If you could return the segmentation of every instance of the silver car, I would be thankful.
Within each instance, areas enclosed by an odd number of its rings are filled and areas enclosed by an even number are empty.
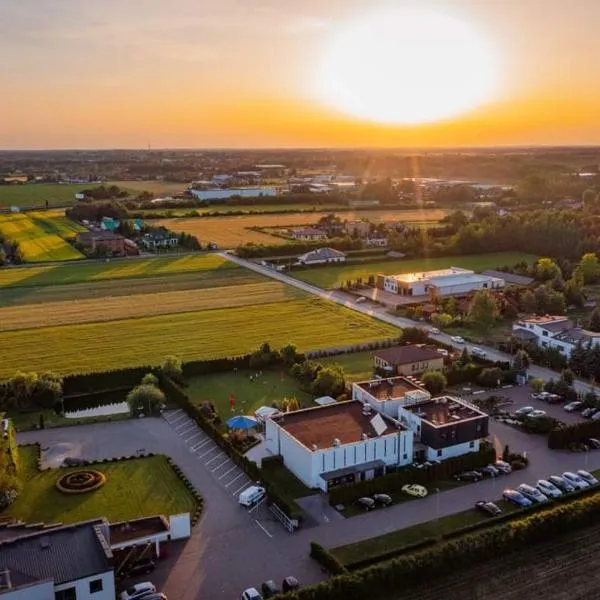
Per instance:
[[[563,492],[568,493],[575,491],[575,487],[569,482],[562,477],[557,475],[551,475],[547,480]]]
[[[562,491],[554,484],[547,480],[539,480],[536,487],[545,495],[551,498],[556,498],[562,496]]]
[[[598,479],[593,475],[587,471],[581,469],[577,471],[577,475],[578,475],[588,483],[591,485],[595,485],[599,483]]]
[[[575,473],[571,472],[563,472],[562,477],[577,489],[581,490],[590,487],[590,483],[583,478],[579,475]]]
[[[548,501],[548,497],[545,495],[538,489],[534,487],[527,484],[522,484],[517,487],[517,491],[527,498],[534,502],[539,503],[543,503]]]

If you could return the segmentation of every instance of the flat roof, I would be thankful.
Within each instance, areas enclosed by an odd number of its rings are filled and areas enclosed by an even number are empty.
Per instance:
[[[111,523],[109,531],[111,545],[122,543],[128,541],[150,536],[169,531],[169,525],[163,516],[155,516],[137,519],[129,521],[115,523]]]
[[[426,391],[425,388],[411,381],[405,377],[393,377],[391,378],[379,379],[354,383],[356,385],[379,401],[384,401],[392,399],[399,399],[403,397],[408,393],[414,391]]]
[[[377,438],[377,434],[371,423],[372,418],[381,413],[373,411],[368,415],[363,415],[363,404],[355,400],[351,400],[330,405],[304,409],[273,417],[273,420],[293,437],[309,449],[313,449],[313,445],[320,449],[332,448],[336,439],[340,441],[340,445],[356,443],[362,440],[363,434],[367,434],[368,438]],[[381,435],[388,435],[404,429],[384,415],[381,415],[386,426]]]
[[[519,322],[536,324],[540,325],[561,322],[565,321],[569,321],[568,317],[560,315],[544,315],[542,316],[534,315],[521,320]]]
[[[441,427],[451,425],[478,417],[487,417],[487,414],[473,407],[462,402],[458,399],[450,396],[442,396],[428,401],[404,407],[407,410],[415,414],[434,427]]]
[[[457,267],[449,267],[451,268],[421,272],[406,273],[395,275],[388,275],[386,277],[407,283],[412,283],[424,280],[429,280],[436,277],[444,277],[470,274],[474,274],[474,271]]]

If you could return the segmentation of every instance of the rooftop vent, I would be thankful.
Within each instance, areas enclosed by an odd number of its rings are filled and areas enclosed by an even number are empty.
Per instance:
[[[316,444],[312,444],[311,448],[313,451],[317,451],[318,450],[318,446]]]
[[[368,437],[367,433],[362,433],[361,438],[363,440],[367,440],[368,438]]]
[[[368,404],[364,404],[362,408],[362,414],[366,416],[371,414],[372,410],[372,407]]]
[[[336,447],[340,446],[341,444],[341,442],[339,438],[334,438],[333,442],[333,446]]]

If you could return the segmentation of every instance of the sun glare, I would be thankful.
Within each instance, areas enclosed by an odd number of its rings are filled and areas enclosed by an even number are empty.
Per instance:
[[[483,104],[494,96],[498,86],[499,71],[496,54],[489,40],[472,26],[460,20],[432,10],[412,9],[394,9],[376,13],[349,24],[330,42],[317,73],[316,93],[322,101],[343,113],[376,122],[395,124],[414,124],[438,121],[462,114]]]

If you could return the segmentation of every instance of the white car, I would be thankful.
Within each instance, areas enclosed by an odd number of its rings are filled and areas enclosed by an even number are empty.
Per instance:
[[[510,464],[504,461],[500,460],[499,460],[494,463],[495,468],[499,470],[501,473],[505,474],[509,474],[512,472],[512,468]]]
[[[519,417],[528,415],[536,410],[531,406],[526,406],[520,408],[515,411],[514,415]]]
[[[150,582],[145,582],[141,583],[135,584],[119,595],[119,600],[137,600],[156,592],[156,587]]]
[[[439,329],[435,327],[430,327],[429,330],[430,333],[435,334],[439,334],[441,333]]]
[[[579,408],[583,406],[583,402],[579,401],[575,401],[564,405],[563,409],[568,412],[573,412],[578,410]]]
[[[588,482],[579,475],[575,473],[571,472],[564,472],[562,475],[563,478],[574,487],[579,490],[584,489],[590,487],[590,483]]]
[[[460,344],[464,344],[465,342],[464,338],[463,338],[460,336],[451,336],[451,340],[456,343]]]
[[[529,418],[539,418],[547,416],[547,415],[546,411],[536,409],[527,414],[528,419]]]
[[[579,476],[591,485],[595,485],[599,483],[598,479],[593,475],[587,471],[583,470],[578,470],[577,473]]]
[[[515,489],[520,493],[527,498],[534,502],[539,503],[543,503],[548,501],[548,497],[544,494],[538,489],[534,487],[527,484],[521,484]]]
[[[241,595],[241,600],[263,600],[263,598],[261,594],[255,589],[257,588],[247,588]]]
[[[539,480],[536,487],[545,495],[551,498],[556,498],[562,496],[562,491],[552,483],[547,480]]]
[[[479,356],[477,357],[485,358],[487,355],[487,353],[479,348],[475,347],[474,346],[471,350],[471,354],[474,356]]]

